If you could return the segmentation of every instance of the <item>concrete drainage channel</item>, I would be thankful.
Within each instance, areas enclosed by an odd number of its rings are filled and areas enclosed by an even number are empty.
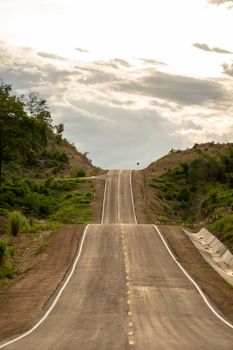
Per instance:
[[[233,285],[233,256],[226,246],[221,242],[210,232],[207,229],[203,228],[197,233],[192,233],[184,229],[185,232],[194,244],[206,261],[230,284]]]

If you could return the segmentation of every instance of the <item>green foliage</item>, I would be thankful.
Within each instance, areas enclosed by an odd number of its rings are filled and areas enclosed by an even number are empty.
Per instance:
[[[20,213],[16,211],[9,213],[10,229],[11,233],[13,236],[17,236],[19,234],[23,224],[23,221],[22,217]]]
[[[8,258],[9,254],[8,242],[7,242],[4,240],[0,240],[0,265],[4,265],[5,263]]]
[[[223,217],[215,222],[214,224],[213,222],[212,228],[215,233],[222,233],[226,239],[233,238],[233,215],[229,215],[224,217]]]
[[[181,217],[183,221],[189,224],[197,223],[203,221],[208,225],[218,222],[225,213],[228,215],[232,213],[233,209],[233,145],[229,144],[225,149],[225,154],[212,153],[211,157],[208,153],[205,153],[197,144],[194,148],[196,156],[192,161],[184,162],[172,169],[167,170],[160,176],[151,180],[149,185],[155,188],[156,194],[164,208],[170,218],[174,218],[174,222]],[[220,223],[224,233],[228,232],[228,227],[223,219]]]
[[[41,158],[44,159],[48,159],[64,163],[68,163],[69,161],[69,159],[66,153],[62,152],[57,152],[59,151],[54,152],[46,150],[44,150],[41,154]]]
[[[76,193],[70,194],[66,196],[65,200],[61,201],[59,205],[58,209],[51,218],[54,220],[58,221],[65,224],[68,223],[76,224],[89,223],[91,220],[92,212],[90,208],[89,210],[89,205],[93,198],[93,194],[88,192],[84,194]]]
[[[181,201],[188,202],[190,198],[190,191],[185,187],[186,188],[182,188],[177,197],[178,200]]]
[[[76,170],[75,178],[76,177],[85,177],[86,175],[86,171],[82,168],[80,168]]]
[[[15,207],[25,215],[31,218],[28,222],[21,214],[21,228],[23,232],[31,232],[37,230],[37,225],[33,225],[33,217],[40,219],[49,219],[63,223],[83,223],[91,221],[92,212],[89,208],[90,203],[94,198],[93,194],[94,190],[92,181],[88,181],[75,179],[68,179],[58,180],[50,176],[47,180],[35,180],[28,178],[21,179],[15,177],[5,184],[2,189],[1,204],[4,208],[8,207],[11,212]]]
[[[57,134],[60,135],[64,132],[64,125],[65,124],[61,123],[57,125],[55,125],[55,129]]]
[[[0,280],[3,280],[3,279],[7,278],[9,279],[14,277],[14,272],[12,268],[8,265],[8,259],[11,253],[11,250],[8,243],[4,240],[0,240]],[[2,283],[0,281],[0,287]]]
[[[0,89],[0,118],[3,122],[1,133],[2,143],[2,160],[5,161],[17,160],[25,163],[32,164],[36,161],[37,154],[42,145],[46,145],[47,143],[48,125],[42,120],[27,115],[24,108],[25,106],[22,100],[11,94],[11,87],[1,84]]]
[[[0,279],[8,278],[9,279],[13,278],[15,274],[13,269],[11,267],[7,266],[0,266]]]

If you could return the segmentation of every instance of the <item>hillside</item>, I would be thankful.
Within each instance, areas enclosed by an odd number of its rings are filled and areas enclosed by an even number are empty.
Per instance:
[[[55,237],[55,232],[66,224],[86,224],[99,219],[99,199],[102,194],[102,185],[91,180],[79,179],[89,175],[95,175],[101,170],[93,166],[90,160],[65,139],[63,138],[64,124],[53,125],[52,118],[46,100],[33,93],[28,96],[18,97],[14,95],[10,86],[2,83],[0,87],[0,231],[0,290],[21,276],[37,262],[41,260],[41,255],[51,244]]]
[[[153,223],[170,224],[183,225],[193,230],[197,230],[203,226],[209,229],[233,251],[233,144],[223,144],[205,143],[207,144],[194,145],[194,147],[183,151],[179,150],[171,150],[169,154],[149,165],[149,167],[141,172],[140,177],[137,181],[141,183],[142,198],[143,204],[141,210],[145,216],[144,220]],[[143,191],[142,184],[146,185]]]

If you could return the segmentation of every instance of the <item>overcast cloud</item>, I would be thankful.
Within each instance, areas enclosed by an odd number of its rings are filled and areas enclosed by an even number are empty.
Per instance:
[[[50,105],[55,123],[65,123],[65,135],[78,146],[81,151],[89,151],[94,163],[101,166],[114,167],[117,159],[117,167],[134,167],[137,160],[142,161],[142,165],[147,165],[153,158],[153,150],[157,150],[154,157],[163,156],[174,144],[178,148],[192,144],[194,140],[203,140],[222,138],[223,129],[216,129],[216,119],[221,124],[222,109],[229,109],[229,93],[224,84],[216,79],[203,79],[171,74],[160,71],[155,67],[148,67],[147,63],[154,64],[153,60],[146,60],[145,65],[137,66],[137,59],[134,64],[118,58],[104,61],[82,62],[73,62],[49,53],[36,52],[28,48],[12,48],[2,42],[0,46],[1,53],[0,70],[0,75],[7,83],[11,81],[17,93],[27,93],[31,91],[36,91],[47,97]],[[231,66],[224,68],[226,74],[230,74]],[[193,109],[192,113],[188,112],[191,105]],[[200,118],[202,109],[204,113]]]
[[[202,43],[203,44],[199,43],[194,43],[193,46],[197,48],[205,51],[218,53],[223,54],[232,54],[232,52],[221,48],[215,47],[212,48],[207,45],[208,44]]]
[[[209,0],[210,3],[219,5],[225,3],[233,3],[233,0]]]
[[[172,149],[186,148],[197,142],[205,142],[210,141],[223,142],[233,141],[233,107],[232,103],[233,87],[233,64],[230,55],[233,51],[231,35],[227,36],[233,29],[231,14],[227,6],[213,6],[233,1],[217,1],[199,0],[191,2],[179,0],[182,11],[177,11],[177,4],[168,0],[158,1],[148,0],[132,2],[105,0],[98,2],[66,0],[39,0],[35,3],[28,0],[1,0],[0,5],[0,76],[6,83],[10,83],[17,94],[27,94],[32,91],[37,92],[47,99],[52,113],[54,124],[64,123],[65,129],[64,136],[74,143],[81,152],[88,152],[94,164],[106,168],[135,168],[138,160],[143,168]],[[17,33],[9,23],[9,16],[13,22],[18,24]]]
[[[223,72],[228,75],[233,77],[233,62],[231,63],[223,63],[222,68],[223,68]]]

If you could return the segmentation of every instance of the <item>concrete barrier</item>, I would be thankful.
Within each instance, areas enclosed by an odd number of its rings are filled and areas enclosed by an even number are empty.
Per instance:
[[[202,228],[198,233],[192,233],[186,230],[184,230],[201,254],[205,259],[209,263],[225,278],[226,274],[228,282],[233,283],[233,255],[221,241],[205,228]],[[231,280],[229,282],[229,276],[231,276]]]

